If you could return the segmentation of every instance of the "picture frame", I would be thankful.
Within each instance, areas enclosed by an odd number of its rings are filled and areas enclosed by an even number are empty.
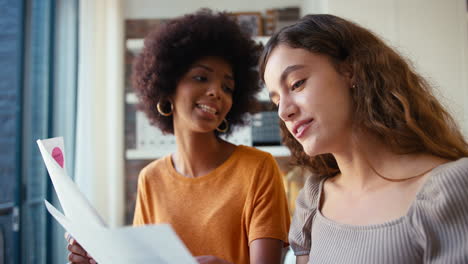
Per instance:
[[[236,21],[239,25],[242,31],[243,31],[252,37],[261,36],[263,35],[263,29],[262,14],[259,12],[236,12],[232,14]]]

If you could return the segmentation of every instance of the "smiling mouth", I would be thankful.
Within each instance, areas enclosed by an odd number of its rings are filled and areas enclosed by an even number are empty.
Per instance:
[[[307,128],[310,126],[313,121],[313,119],[304,122],[295,128],[293,132],[294,132],[295,137],[298,138],[302,136]]]
[[[197,104],[196,106],[203,111],[209,113],[217,115],[218,113],[216,109],[212,107],[202,104]]]

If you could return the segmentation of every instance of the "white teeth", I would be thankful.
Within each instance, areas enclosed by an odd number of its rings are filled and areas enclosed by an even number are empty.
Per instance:
[[[200,109],[201,109],[206,112],[208,112],[214,114],[216,113],[216,109],[208,106],[206,105],[198,105]]]
[[[300,126],[297,130],[297,134],[299,134],[304,130],[305,126],[303,125],[304,126]]]

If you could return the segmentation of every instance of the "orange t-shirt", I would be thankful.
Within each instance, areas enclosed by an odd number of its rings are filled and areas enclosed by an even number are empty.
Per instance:
[[[287,243],[288,232],[290,221],[286,197],[281,174],[273,157],[269,154],[251,147],[238,146],[230,157],[220,166],[206,175],[195,178],[188,178],[181,175],[174,169],[170,156],[154,161],[142,170],[139,177],[137,201],[134,218],[134,225],[139,225],[161,223],[170,223],[176,232],[194,256],[205,255],[213,255],[236,264],[249,263],[249,243],[256,239],[263,238],[272,238],[281,240]]]

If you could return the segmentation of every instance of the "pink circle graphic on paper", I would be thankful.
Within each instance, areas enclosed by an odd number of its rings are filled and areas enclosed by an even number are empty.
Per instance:
[[[55,161],[63,168],[64,164],[64,158],[62,150],[59,147],[55,147],[52,151],[52,156]]]

